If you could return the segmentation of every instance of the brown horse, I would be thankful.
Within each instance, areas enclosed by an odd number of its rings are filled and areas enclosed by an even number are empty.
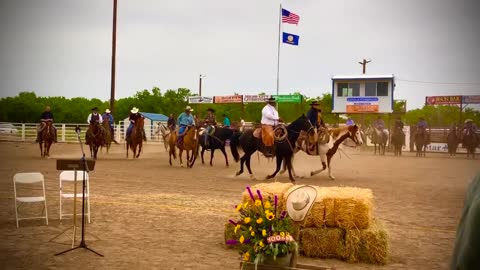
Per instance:
[[[112,140],[113,138],[110,126],[108,121],[103,121],[102,124],[103,129],[104,127],[105,133],[105,145],[100,146],[102,147],[105,146],[106,148],[107,153],[108,153],[111,146]]]
[[[179,148],[180,164],[181,165],[183,165],[182,155],[184,150],[186,151],[187,157],[187,167],[190,168],[192,167],[195,161],[198,154],[199,145],[197,129],[193,126],[187,128],[184,134],[183,143],[182,145],[175,145]]]
[[[143,140],[144,118],[140,117],[136,122],[131,133],[129,138],[127,138],[126,143],[126,151],[127,149],[126,157],[128,158],[129,147],[132,150],[133,154],[133,158],[139,158],[142,148],[143,144]],[[138,147],[138,154],[137,151],[137,145]]]
[[[169,164],[172,165],[172,155],[175,160],[176,158],[176,148],[177,136],[177,132],[175,131],[169,130],[167,135],[164,136],[164,140],[168,140],[165,143],[169,144],[167,145],[169,146],[165,148],[169,150]]]
[[[416,157],[425,157],[426,155],[426,149],[427,147],[430,143],[430,135],[426,129],[417,128],[415,134]]]
[[[103,128],[100,124],[93,122],[91,122],[88,129],[86,133],[86,144],[89,145],[91,156],[91,158],[96,159],[97,159],[97,156],[99,148],[105,144],[105,132]]]
[[[41,157],[48,157],[50,148],[54,140],[55,136],[55,131],[53,127],[52,121],[45,121],[41,123],[40,129],[41,129],[39,144],[41,152]]]

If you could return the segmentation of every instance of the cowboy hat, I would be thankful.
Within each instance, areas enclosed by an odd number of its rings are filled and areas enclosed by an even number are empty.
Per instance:
[[[194,111],[190,106],[186,106],[185,110],[188,111]]]
[[[466,118],[465,123],[472,122],[474,121],[471,119],[467,119]]]
[[[312,101],[309,105],[313,106],[316,105],[321,105],[317,102],[319,101],[313,100],[315,101]]]
[[[135,107],[134,106],[131,110],[131,113],[135,114],[139,112],[139,109]]]
[[[94,107],[90,110],[94,111],[98,110],[98,107]]]
[[[212,111],[210,112],[215,113],[215,110],[212,108],[208,108],[207,111]]]
[[[286,205],[288,214],[292,220],[297,221],[303,221],[313,205],[316,199],[317,194],[317,190],[312,186],[304,185],[306,186],[301,186],[292,191],[288,196]]]
[[[275,98],[273,97],[269,97],[267,100],[268,103],[276,102]]]
[[[108,108],[107,110],[106,108],[105,113],[111,113],[111,112]]]

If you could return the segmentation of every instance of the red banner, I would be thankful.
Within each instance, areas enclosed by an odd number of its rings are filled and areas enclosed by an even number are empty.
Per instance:
[[[462,96],[427,96],[426,99],[426,104],[429,105],[449,105],[460,104],[462,100]]]
[[[349,113],[375,113],[379,111],[379,105],[363,104],[356,104],[354,105],[347,105],[346,108],[346,112]]]
[[[214,96],[214,103],[242,103],[243,101],[243,96],[241,95],[233,95],[231,96]]]

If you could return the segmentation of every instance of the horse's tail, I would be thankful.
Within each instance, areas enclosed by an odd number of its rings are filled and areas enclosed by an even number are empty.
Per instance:
[[[230,148],[232,153],[233,159],[234,157],[235,162],[237,162],[240,160],[240,156],[238,150],[239,143],[239,139],[241,135],[241,133],[234,133],[231,138],[230,143]]]

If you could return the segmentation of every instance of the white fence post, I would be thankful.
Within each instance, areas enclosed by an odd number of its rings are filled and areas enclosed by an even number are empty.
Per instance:
[[[22,124],[22,136],[21,134],[22,138],[21,136],[23,142],[24,140],[25,142],[25,124]]]
[[[66,125],[64,124],[62,124],[62,142],[65,142],[66,140]]]

